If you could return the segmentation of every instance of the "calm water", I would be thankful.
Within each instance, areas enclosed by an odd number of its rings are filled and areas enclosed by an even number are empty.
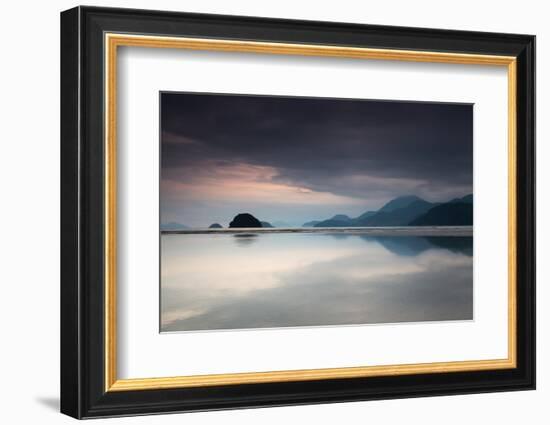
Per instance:
[[[409,236],[376,236],[318,233],[222,234],[164,234],[161,238],[161,331],[177,331],[358,324],[473,319],[473,288],[472,237],[442,236],[419,237]]]

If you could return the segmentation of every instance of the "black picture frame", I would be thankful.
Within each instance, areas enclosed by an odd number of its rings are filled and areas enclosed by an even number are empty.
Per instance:
[[[61,412],[76,418],[83,418],[305,404],[535,389],[535,36],[525,35],[443,30],[214,15],[123,9],[78,7],[61,12]],[[104,149],[104,36],[106,32],[160,35],[356,47],[515,56],[517,63],[517,334],[517,367],[512,369],[301,381],[113,392],[105,391],[104,290],[104,203],[105,178]]]

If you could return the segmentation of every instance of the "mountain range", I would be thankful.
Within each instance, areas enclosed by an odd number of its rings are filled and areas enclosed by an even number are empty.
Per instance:
[[[446,202],[429,202],[417,196],[411,195],[398,197],[388,202],[376,211],[368,211],[354,218],[344,214],[337,214],[330,218],[323,220],[314,220],[304,223],[301,227],[372,227],[395,226],[471,226],[473,222],[473,195],[470,194],[460,198],[455,198]],[[234,217],[228,227],[244,227],[248,228],[261,227],[265,228],[282,227],[292,227],[286,223],[278,221],[271,222],[262,221],[248,213],[241,213]],[[161,223],[161,231],[173,231],[190,229],[189,227],[177,222]],[[224,228],[218,223],[213,223],[209,228]]]
[[[168,223],[161,223],[160,228],[161,231],[172,231],[185,230],[190,228],[180,223],[174,222],[170,222]]]
[[[368,211],[354,218],[342,214],[338,214],[329,219],[312,221],[304,223],[303,227],[367,227],[390,226],[405,226],[410,225],[419,226],[442,225],[473,225],[473,195],[469,194],[461,198],[456,198],[446,202],[429,202],[417,196],[401,196],[390,201],[376,211]]]

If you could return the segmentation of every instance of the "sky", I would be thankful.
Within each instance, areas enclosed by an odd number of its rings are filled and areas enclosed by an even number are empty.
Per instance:
[[[396,196],[417,195],[429,201],[444,201],[473,192],[473,105],[467,104],[341,99],[162,92],[161,97],[161,222],[179,222],[190,227],[207,227],[216,221],[226,227],[236,214],[247,212],[264,221],[301,225],[306,221],[329,218],[339,213],[355,217],[369,210],[375,210]]]

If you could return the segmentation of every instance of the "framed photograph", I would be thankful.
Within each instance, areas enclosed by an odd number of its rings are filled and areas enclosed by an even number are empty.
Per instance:
[[[61,190],[62,194],[61,359],[61,412],[82,418],[535,389],[535,208],[534,158],[535,36],[87,7],[78,7],[61,13]]]

